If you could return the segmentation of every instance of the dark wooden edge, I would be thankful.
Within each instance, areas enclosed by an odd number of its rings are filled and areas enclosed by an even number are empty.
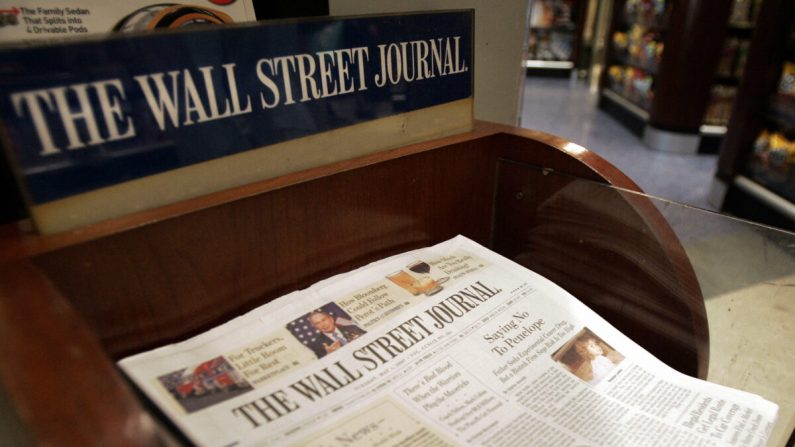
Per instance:
[[[80,445],[84,446],[129,445],[176,445],[173,440],[143,407],[106,355],[102,347],[69,303],[39,270],[27,260],[3,266],[0,270],[0,361],[0,380],[32,438],[38,445]]]

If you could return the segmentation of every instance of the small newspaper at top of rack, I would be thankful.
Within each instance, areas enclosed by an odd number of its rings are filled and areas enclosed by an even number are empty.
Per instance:
[[[435,246],[394,256],[292,293],[189,340],[124,359],[119,365],[192,441],[200,445],[417,446],[468,445],[501,446],[641,446],[764,446],[776,419],[778,406],[761,397],[688,377],[666,366],[557,285],[460,235]]]

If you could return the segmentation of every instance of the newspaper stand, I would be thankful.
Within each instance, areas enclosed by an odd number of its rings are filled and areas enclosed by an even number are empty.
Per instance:
[[[610,187],[595,195],[578,190],[574,178],[583,178],[635,191],[639,188],[616,168],[580,146],[543,133],[479,122],[471,132],[385,151],[255,183],[58,234],[37,236],[26,220],[0,228],[0,337],[2,349],[0,380],[12,418],[19,418],[19,438],[50,445],[142,445],[177,444],[181,441],[136,393],[113,364],[120,357],[192,336],[288,292],[392,254],[433,244],[460,233],[539,272],[568,290],[662,360],[682,372],[705,378],[708,358],[708,333],[703,300],[693,269],[678,239],[648,197],[620,194]]]

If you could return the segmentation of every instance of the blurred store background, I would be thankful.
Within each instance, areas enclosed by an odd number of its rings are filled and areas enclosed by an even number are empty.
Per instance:
[[[531,2],[527,45],[526,74],[521,125],[563,136],[599,153],[630,175],[647,193],[709,209],[721,211],[790,230],[795,229],[795,25],[792,0],[726,0],[704,1],[638,0],[536,0]]]

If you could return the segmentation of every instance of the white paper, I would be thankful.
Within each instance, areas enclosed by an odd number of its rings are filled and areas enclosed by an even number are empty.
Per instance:
[[[688,377],[666,366],[555,284],[461,236],[438,245],[398,255],[290,294],[190,340],[124,359],[119,366],[193,441],[201,445],[430,446],[445,445],[532,446],[764,446],[776,419],[778,406],[758,396]]]

